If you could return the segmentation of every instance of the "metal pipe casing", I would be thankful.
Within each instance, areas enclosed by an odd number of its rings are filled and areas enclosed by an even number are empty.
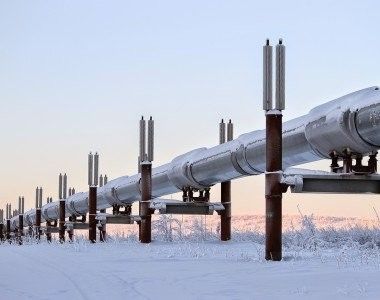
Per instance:
[[[276,98],[275,109],[280,110],[284,110],[285,108],[285,47],[282,43],[282,40],[280,40],[278,45],[277,43],[276,48]]]
[[[151,116],[150,119],[148,121],[148,157],[148,161],[152,162],[154,158],[154,121]]]
[[[222,119],[220,123],[219,124],[219,144],[223,144],[226,140],[226,132],[224,120]]]
[[[94,156],[94,185],[96,186],[98,185],[99,171],[99,154],[96,152]]]
[[[268,110],[272,109],[272,82],[273,78],[272,73],[272,46],[269,45],[269,40],[267,40],[265,45],[263,47],[263,110],[269,111]]]
[[[25,212],[24,208],[25,206],[25,200],[23,195],[22,197],[22,214],[26,213]]]
[[[21,198],[19,195],[18,202],[18,208],[20,212],[22,211]]]
[[[93,185],[93,156],[91,152],[90,152],[88,156],[88,185],[91,186]]]
[[[146,150],[145,151],[146,139],[146,123],[143,117],[142,117],[140,121],[140,128],[139,135],[140,139],[139,144],[139,153],[140,161],[144,161]]]
[[[108,178],[107,175],[104,175],[104,184],[105,186],[108,182]]]

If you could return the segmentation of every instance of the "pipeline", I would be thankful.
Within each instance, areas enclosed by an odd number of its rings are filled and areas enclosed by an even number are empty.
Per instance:
[[[354,153],[365,155],[369,154],[380,148],[380,92],[378,87],[370,87],[344,96],[316,107],[307,114],[284,123],[283,128],[283,168],[329,158],[331,150],[343,155],[343,151],[348,148]],[[259,130],[244,134],[233,140],[210,148],[199,148],[174,158],[171,162],[152,169],[152,194],[153,198],[178,192],[185,188],[191,188],[201,190],[208,188],[218,183],[232,180],[246,176],[257,175],[265,172],[265,130]],[[105,209],[115,205],[127,205],[139,200],[141,196],[140,183],[140,173],[132,176],[123,176],[108,182],[97,189],[97,210]],[[88,192],[80,192],[69,196],[66,200],[66,216],[80,216],[88,213]],[[59,200],[42,205],[42,222],[58,220],[59,216]],[[35,223],[36,215],[36,210],[32,209],[24,213],[24,226],[31,226]],[[11,229],[18,227],[19,217],[11,218]]]

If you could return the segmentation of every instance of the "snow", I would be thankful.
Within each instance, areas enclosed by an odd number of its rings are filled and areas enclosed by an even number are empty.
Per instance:
[[[154,224],[153,242],[147,245],[139,244],[136,239],[136,226],[130,226],[131,231],[112,235],[107,243],[89,244],[84,237],[78,236],[74,243],[59,244],[56,240],[50,244],[43,241],[38,244],[25,239],[23,246],[5,243],[0,246],[0,262],[2,269],[0,275],[1,299],[212,299],[377,299],[380,292],[379,278],[380,274],[380,233],[378,220],[366,220],[322,217],[288,216],[284,218],[284,259],[280,262],[268,262],[263,259],[263,216],[245,216],[233,218],[234,230],[233,240],[229,242],[218,242],[217,217],[176,219],[169,216],[157,217]]]

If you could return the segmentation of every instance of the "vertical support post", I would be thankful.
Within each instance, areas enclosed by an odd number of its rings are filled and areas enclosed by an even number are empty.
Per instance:
[[[282,169],[282,111],[284,108],[285,94],[284,82],[285,50],[281,39],[276,47],[276,104],[275,109],[269,109],[273,104],[268,105],[266,111],[266,162],[265,185],[266,211],[266,232],[265,255],[266,260],[280,261],[282,258],[282,187],[281,183]],[[264,48],[264,57],[269,44],[267,40],[267,44]],[[268,100],[264,98],[263,100],[264,104]],[[265,67],[264,65],[264,79],[265,77]]]
[[[59,239],[60,243],[66,242],[65,241],[65,214],[66,216],[65,209],[65,205],[66,203],[65,199],[60,199],[59,202]]]
[[[90,242],[95,243],[96,241],[96,232],[97,228],[96,224],[97,202],[97,190],[98,178],[99,156],[97,152],[93,156],[90,151],[89,158],[88,170],[89,186],[89,202],[88,200],[89,206],[89,232],[88,237]]]
[[[6,239],[9,241],[11,237],[10,232],[11,234],[11,226],[10,219],[7,219],[6,222]]]
[[[95,186],[90,186],[89,189],[89,241],[93,243],[97,242],[96,241],[96,216],[97,196],[97,187]]]
[[[150,204],[152,187],[151,183],[151,179],[152,163],[147,161],[141,162],[141,190],[140,213],[141,220],[140,227],[140,235],[139,233],[141,243],[151,243],[151,215]]]
[[[0,211],[0,241],[4,241],[4,211],[2,208]]]
[[[220,215],[221,221],[221,241],[227,241],[231,239],[231,181],[221,182],[221,203],[223,204],[224,208]],[[227,141],[233,140],[233,125],[230,119],[227,125]],[[225,126],[223,120],[220,124],[220,143],[224,143],[225,141]]]
[[[41,209],[38,207],[36,210],[36,225],[35,223],[36,229],[35,227],[36,233],[36,237],[39,241],[40,240],[41,232]]]

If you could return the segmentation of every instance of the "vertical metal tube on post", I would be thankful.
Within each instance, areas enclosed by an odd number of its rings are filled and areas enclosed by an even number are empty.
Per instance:
[[[93,156],[91,152],[90,152],[88,156],[88,185],[91,186],[93,185]]]
[[[63,180],[61,172],[59,175],[59,200],[61,200],[63,196],[62,194],[62,190]]]
[[[140,213],[141,221],[139,229],[139,234],[141,243],[151,243],[151,213],[150,204],[152,188],[151,179],[152,163],[147,161],[141,162],[141,190]]]
[[[105,186],[108,182],[108,178],[107,175],[104,175],[104,184]]]
[[[148,121],[148,152],[147,157],[148,155],[148,161],[152,162],[154,157],[154,122],[151,116],[150,119]]]
[[[98,186],[98,181],[99,177],[98,172],[99,174],[99,154],[96,152],[94,156],[94,185],[97,186]]]
[[[66,199],[67,197],[67,177],[66,172],[63,177],[63,199]]]
[[[39,192],[39,208],[42,208],[42,197],[43,191],[42,187],[40,187]]]
[[[36,190],[35,199],[35,208],[38,208],[39,202],[39,189],[37,186]]]
[[[282,187],[281,183],[282,169],[282,112],[284,105],[285,98],[284,93],[284,66],[284,51],[281,39],[276,48],[276,102],[275,109],[266,109],[266,162],[265,185],[266,211],[266,232],[265,255],[266,260],[280,261],[282,258]],[[262,101],[266,102],[265,97]]]
[[[104,185],[103,180],[103,175],[101,174],[99,178],[99,187],[102,187]]]
[[[263,110],[267,111],[271,109],[272,109],[272,78],[273,80],[272,71],[272,47],[269,43],[269,38],[268,40],[267,38],[266,43],[263,47]]]
[[[146,123],[143,116],[142,117],[140,121],[140,128],[139,137],[140,135],[139,152],[140,162],[144,161],[145,160],[145,156],[146,134]]]

